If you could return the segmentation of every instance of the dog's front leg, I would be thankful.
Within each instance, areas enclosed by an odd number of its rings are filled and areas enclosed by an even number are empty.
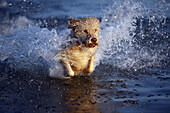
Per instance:
[[[89,75],[94,71],[94,67],[95,63],[94,61],[95,55],[93,55],[90,59],[88,63],[87,67],[84,71],[83,70],[84,74]]]
[[[62,62],[64,69],[65,73],[66,72],[69,77],[73,77],[74,76],[74,72],[71,67],[69,62],[65,61],[62,61]]]

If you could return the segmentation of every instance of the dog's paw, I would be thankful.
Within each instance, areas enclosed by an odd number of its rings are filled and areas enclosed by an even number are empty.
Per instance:
[[[71,71],[68,73],[68,77],[73,77],[74,76],[74,72],[72,71]]]
[[[73,77],[74,76],[74,72],[72,71],[70,72],[68,72],[64,74],[64,77],[65,79],[69,79]]]

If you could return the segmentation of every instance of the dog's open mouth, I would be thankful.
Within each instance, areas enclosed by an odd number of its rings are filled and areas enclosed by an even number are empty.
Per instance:
[[[88,44],[88,47],[92,48],[98,45],[97,40],[97,38],[92,38],[91,41],[92,42]]]
[[[89,41],[91,42],[85,41],[83,41],[82,44],[83,44],[87,47],[92,48],[99,45],[98,44],[97,38],[93,38]]]

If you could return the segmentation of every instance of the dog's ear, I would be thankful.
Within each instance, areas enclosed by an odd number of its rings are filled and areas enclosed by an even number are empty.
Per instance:
[[[68,28],[70,29],[71,27],[73,29],[74,28],[79,24],[80,20],[75,18],[69,18],[68,24],[69,24]]]

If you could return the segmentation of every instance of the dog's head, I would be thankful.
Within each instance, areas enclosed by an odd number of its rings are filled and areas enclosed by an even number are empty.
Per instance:
[[[85,44],[86,47],[90,47],[90,48],[94,47],[98,45],[98,33],[100,29],[100,27],[99,20],[95,17],[87,17],[89,18],[78,19],[70,18],[68,24],[69,22],[69,27],[67,27],[72,29],[71,33],[71,37],[79,39],[80,43]]]

